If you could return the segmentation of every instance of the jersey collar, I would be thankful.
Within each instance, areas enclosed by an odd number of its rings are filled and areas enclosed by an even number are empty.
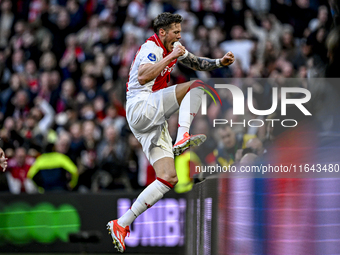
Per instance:
[[[163,50],[163,55],[167,55],[171,52],[168,52],[166,48],[164,46],[157,34],[156,33],[150,37],[147,41],[150,40],[155,42],[157,46],[161,47]]]

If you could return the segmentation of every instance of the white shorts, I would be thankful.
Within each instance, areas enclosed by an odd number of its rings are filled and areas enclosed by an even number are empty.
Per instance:
[[[142,146],[143,150],[151,164],[152,165],[158,160],[165,157],[174,157],[172,146],[172,140],[168,130],[168,125],[166,120],[179,109],[179,107],[176,96],[176,85],[148,94],[141,94],[129,99],[126,106],[127,116],[127,120],[133,133]]]

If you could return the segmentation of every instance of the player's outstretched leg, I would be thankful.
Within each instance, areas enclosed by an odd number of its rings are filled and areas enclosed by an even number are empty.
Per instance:
[[[189,135],[189,129],[194,117],[197,113],[199,109],[201,104],[204,91],[197,86],[201,82],[195,82],[190,86],[195,88],[190,89],[183,86],[183,90],[178,93],[179,94],[184,92],[182,91],[187,89],[185,95],[180,103],[179,113],[179,117],[177,137],[175,144],[173,148],[174,155],[179,155],[192,146],[198,146],[202,144],[206,140],[206,136],[203,134],[193,135]]]
[[[126,235],[130,232],[129,227],[134,220],[141,214],[146,210],[152,206],[163,197],[163,195],[172,189],[177,182],[176,169],[175,171],[174,165],[173,158],[162,158],[156,162],[153,166],[156,172],[157,179],[141,192],[129,210],[122,216],[117,220],[112,221],[108,222],[107,227],[112,238],[114,243],[115,247],[118,251],[123,253],[125,250],[125,242],[124,242]]]

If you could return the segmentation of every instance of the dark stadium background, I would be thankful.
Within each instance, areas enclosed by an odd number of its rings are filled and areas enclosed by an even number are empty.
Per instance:
[[[195,79],[228,78],[243,90],[247,89],[247,79],[278,79],[283,86],[293,80],[312,92],[312,101],[307,105],[313,116],[304,120],[295,108],[288,115],[299,120],[299,128],[286,130],[279,127],[271,130],[258,129],[255,134],[262,142],[268,153],[268,161],[274,164],[339,163],[339,79],[339,0],[190,0],[170,1],[151,0],[0,0],[0,144],[10,161],[6,173],[0,172],[0,254],[104,254],[115,253],[111,239],[106,233],[105,224],[126,210],[142,189],[155,179],[153,170],[141,152],[141,148],[129,129],[125,119],[125,92],[129,69],[138,48],[153,33],[151,20],[162,12],[180,13],[183,17],[181,42],[191,52],[199,56],[220,58],[229,50],[233,51],[236,61],[231,67],[202,73],[190,70],[178,64],[171,74],[171,85]],[[127,239],[127,254],[212,254],[340,254],[340,182],[338,178],[304,178],[298,179],[276,178],[225,178],[189,179],[189,183],[182,183],[134,223],[131,237]],[[39,190],[26,175],[38,156],[55,150],[69,157],[78,170],[79,176],[78,183],[55,191]],[[213,152],[220,145],[221,139],[206,126],[213,117],[231,118],[232,101],[229,94],[222,94],[223,107],[216,106],[209,100],[208,117],[197,115],[192,127],[193,132],[207,132],[208,139],[202,150],[194,150],[203,164],[214,164],[217,159]],[[271,96],[268,84],[259,82],[254,88],[255,94],[254,101],[258,109],[268,109]],[[177,171],[190,175],[190,165],[198,162],[184,155],[176,158]],[[175,139],[177,127],[177,114],[168,120],[170,135]],[[246,128],[233,130],[237,137],[242,137],[251,131]]]

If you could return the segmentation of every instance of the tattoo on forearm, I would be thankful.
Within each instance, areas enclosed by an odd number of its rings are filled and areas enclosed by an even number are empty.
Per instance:
[[[201,57],[198,57],[193,54],[189,52],[188,56],[184,59],[183,58],[180,62],[186,66],[194,70],[203,71],[210,71],[219,68],[216,64],[216,60],[214,59],[205,58]]]

